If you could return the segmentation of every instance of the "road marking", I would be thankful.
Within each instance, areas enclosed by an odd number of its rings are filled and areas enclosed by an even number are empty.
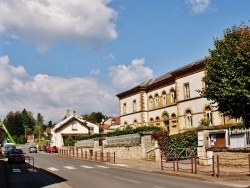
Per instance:
[[[129,179],[124,178],[116,176],[113,176],[116,178],[128,181],[136,183],[142,183],[140,182]]]
[[[55,171],[60,170],[53,167],[49,167],[51,168],[46,168],[49,169],[51,171]]]
[[[98,165],[98,166],[95,167],[104,168],[110,168],[110,167]]]
[[[28,169],[29,172],[38,172],[34,169]]]
[[[156,188],[162,188],[164,187],[154,186]]]
[[[129,165],[123,164],[111,164],[115,166],[119,166],[124,167]]]
[[[82,165],[81,167],[91,169],[89,168],[94,168],[94,167]]]
[[[69,166],[62,166],[65,168],[72,170],[73,169],[77,169],[75,167]]]
[[[12,169],[13,172],[21,172],[21,170],[19,169]]]
[[[104,175],[109,175],[109,174],[96,171],[91,171],[93,172]]]

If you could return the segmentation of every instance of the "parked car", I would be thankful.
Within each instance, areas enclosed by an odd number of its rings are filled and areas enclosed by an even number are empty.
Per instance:
[[[8,156],[8,163],[11,164],[16,163],[20,164],[24,164],[25,162],[25,155],[24,157],[25,153],[24,154],[23,150],[19,149],[11,149]]]
[[[32,145],[29,149],[29,153],[37,153],[37,147],[33,146]]]
[[[12,143],[5,143],[3,149],[3,154],[5,155],[3,156],[7,158],[11,149],[15,149],[16,148],[16,144]]]
[[[58,153],[58,148],[55,146],[50,146],[46,148],[46,152],[49,153]]]

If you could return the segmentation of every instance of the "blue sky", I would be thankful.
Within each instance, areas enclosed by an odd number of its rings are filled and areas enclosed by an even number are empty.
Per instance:
[[[119,110],[117,94],[133,87],[149,78],[155,78],[167,72],[208,56],[208,49],[213,49],[213,37],[222,38],[224,30],[235,25],[239,26],[243,22],[247,23],[250,18],[250,0],[244,0],[139,0],[47,0],[0,0],[0,87],[1,91],[0,100],[0,118],[4,118],[9,111],[20,111],[24,109],[33,112],[35,118],[38,112],[42,114],[46,122],[50,120],[56,123],[60,121],[65,114],[67,107],[79,115],[99,111],[108,116],[119,115]]]

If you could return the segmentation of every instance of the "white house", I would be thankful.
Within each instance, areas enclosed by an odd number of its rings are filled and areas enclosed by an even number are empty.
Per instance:
[[[64,142],[63,142],[66,138],[71,137],[76,138],[74,137],[92,134],[99,133],[99,129],[98,125],[92,123],[85,120],[80,117],[77,116],[75,112],[71,115],[69,110],[67,110],[66,114],[66,118],[62,121],[54,126],[51,131],[52,136],[51,139],[51,145],[54,146],[60,147],[64,145]]]

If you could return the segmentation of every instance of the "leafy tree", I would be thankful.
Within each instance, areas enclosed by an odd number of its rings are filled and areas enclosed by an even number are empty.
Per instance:
[[[250,127],[250,29],[247,25],[243,24],[238,27],[234,26],[225,30],[224,35],[222,39],[214,38],[214,44],[215,48],[209,51],[210,56],[205,59],[206,69],[204,80],[205,82],[205,87],[203,90],[199,91],[201,95],[209,100],[213,101],[212,104],[216,106],[220,112],[221,112],[226,116],[233,118],[242,118],[244,122],[246,127]]]
[[[98,123],[102,122],[102,120],[107,118],[108,117],[104,115],[100,112],[93,112],[90,114],[86,114],[82,115],[82,117],[83,119],[92,123]]]
[[[32,134],[34,129],[35,123],[35,119],[33,117],[31,112],[27,112],[25,108],[22,112],[22,122],[25,129],[25,134],[28,135],[28,134]]]

